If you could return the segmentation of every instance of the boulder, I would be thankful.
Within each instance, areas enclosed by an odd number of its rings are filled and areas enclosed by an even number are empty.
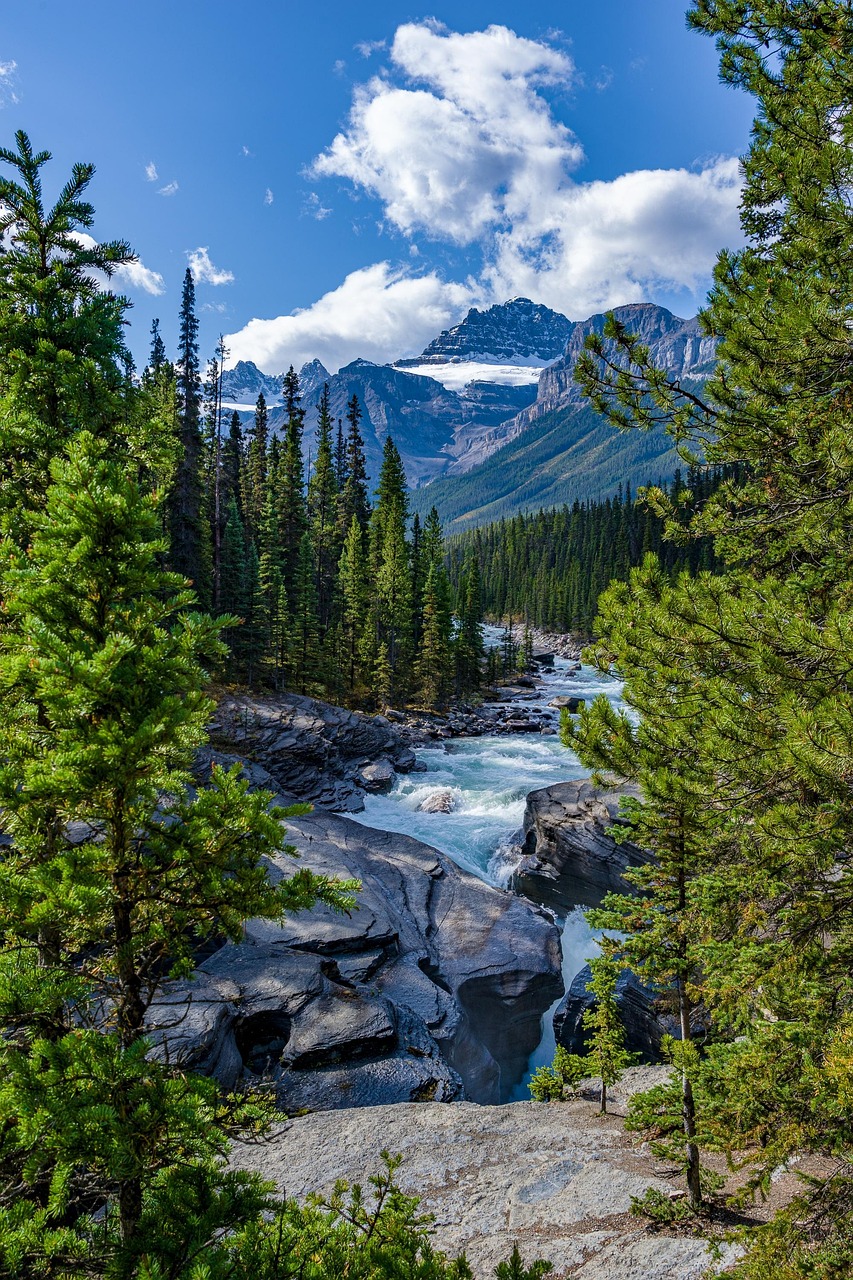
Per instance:
[[[194,981],[173,984],[149,1012],[149,1030],[160,1054],[215,1075],[231,1088],[239,1078],[269,1077],[283,1110],[322,1109],[425,1099],[445,1101],[465,1095],[480,1102],[503,1101],[523,1074],[528,1056],[539,1040],[541,1016],[561,992],[559,933],[549,915],[512,894],[495,890],[457,868],[446,856],[412,838],[364,827],[336,813],[320,811],[288,819],[283,842],[296,847],[302,864],[321,874],[361,881],[356,907],[346,915],[322,907],[279,921],[249,920],[240,943],[228,943],[204,960]],[[273,859],[269,873],[275,878],[293,873],[294,861],[283,851]],[[263,771],[253,765],[253,782],[264,785]]]
[[[210,731],[212,747],[257,764],[269,773],[280,793],[330,810],[356,812],[363,809],[363,792],[389,789],[395,773],[417,770],[418,762],[408,743],[384,716],[370,716],[327,704],[317,699],[289,693],[281,695],[228,694],[220,701]],[[211,752],[201,752],[202,765]]]
[[[451,813],[455,807],[455,802],[452,790],[448,788],[443,788],[435,791],[426,796],[417,806],[418,812],[433,813]]]
[[[524,818],[522,855],[514,879],[514,886],[518,892],[561,911],[567,911],[578,905],[596,905],[607,892],[632,892],[631,887],[621,874],[626,868],[646,863],[651,855],[629,842],[617,843],[609,833],[609,828],[620,825],[619,802],[622,796],[638,794],[636,788],[626,785],[606,790],[596,788],[589,780],[575,780],[534,791],[528,794]]]
[[[384,793],[390,791],[396,774],[393,764],[387,759],[382,759],[362,765],[356,776],[356,782],[367,791],[373,793]]]
[[[586,699],[582,697],[578,696],[558,695],[550,701],[549,706],[555,709],[561,710],[565,708],[571,714],[576,714],[585,703]]]
[[[493,1278],[498,1261],[508,1258],[516,1241],[527,1264],[540,1257],[552,1261],[555,1275],[579,1275],[585,1280],[694,1280],[714,1270],[708,1243],[695,1235],[651,1233],[629,1213],[631,1196],[641,1196],[649,1186],[671,1193],[672,1181],[659,1177],[659,1162],[644,1148],[635,1148],[616,1117],[596,1118],[594,1104],[582,1102],[549,1105],[525,1101],[494,1108],[461,1101],[444,1105],[428,1102],[302,1116],[285,1122],[265,1143],[234,1144],[231,1166],[256,1171],[302,1202],[314,1190],[328,1196],[338,1179],[367,1186],[368,1178],[380,1169],[382,1149],[404,1156],[396,1177],[404,1192],[420,1197],[420,1211],[434,1216],[434,1246],[454,1257],[464,1250],[476,1280]],[[621,1093],[613,1090],[614,1108]]]

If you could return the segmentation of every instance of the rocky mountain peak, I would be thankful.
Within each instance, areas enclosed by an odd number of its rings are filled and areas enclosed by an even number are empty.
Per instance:
[[[529,361],[549,362],[561,356],[574,325],[564,316],[526,298],[518,297],[484,310],[471,308],[463,321],[442,333],[427,346],[419,357],[398,361],[400,367],[431,363],[435,364],[472,360],[484,360],[510,364]]]

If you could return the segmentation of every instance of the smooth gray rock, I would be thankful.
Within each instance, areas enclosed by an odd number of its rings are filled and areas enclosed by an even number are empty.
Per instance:
[[[427,1098],[444,1101],[463,1095],[485,1103],[505,1099],[523,1072],[528,1055],[538,1041],[541,1016],[561,991],[559,933],[549,916],[514,895],[494,890],[462,871],[441,853],[411,838],[364,827],[340,815],[320,811],[287,820],[285,842],[297,848],[302,864],[321,874],[361,881],[356,908],[347,916],[322,907],[280,921],[248,920],[241,943],[225,945],[202,963],[196,981],[174,985],[150,1012],[148,1025],[161,1053],[214,1074],[230,1086],[240,1077],[269,1076],[284,1110],[362,1106]],[[271,862],[273,878],[293,873],[295,861],[282,852]],[[252,779],[263,786],[264,773],[255,765]]]
[[[257,1171],[301,1201],[313,1190],[328,1194],[338,1178],[364,1185],[381,1166],[381,1149],[404,1156],[396,1177],[405,1193],[419,1195],[421,1211],[435,1215],[435,1245],[453,1257],[464,1250],[477,1280],[492,1280],[496,1264],[509,1256],[516,1241],[526,1262],[542,1256],[554,1263],[554,1275],[579,1274],[587,1280],[694,1280],[712,1270],[708,1247],[701,1239],[650,1233],[628,1214],[631,1196],[641,1196],[650,1184],[667,1193],[673,1185],[657,1177],[658,1164],[644,1148],[637,1151],[614,1117],[597,1120],[594,1105],[584,1102],[547,1105],[525,1101],[495,1108],[457,1102],[441,1106],[426,1102],[303,1116],[286,1123],[265,1143],[234,1147],[232,1165]]]
[[[621,874],[627,867],[641,865],[649,860],[649,855],[630,842],[616,843],[607,829],[620,823],[619,803],[621,796],[637,794],[636,789],[626,785],[606,791],[596,788],[589,780],[575,780],[532,792],[527,797],[523,829],[523,856],[517,868],[514,883],[518,892],[562,911],[581,905],[596,905],[607,892],[632,892],[631,887]]]
[[[330,810],[356,812],[363,808],[363,790],[386,790],[392,785],[395,771],[408,772],[418,767],[411,748],[384,717],[371,716],[330,705],[320,700],[289,693],[281,696],[229,695],[220,700],[210,732],[213,747],[260,766],[273,778],[277,791]],[[200,753],[202,763],[211,755],[209,751]]]
[[[394,765],[385,758],[363,765],[356,776],[357,783],[367,791],[373,793],[384,793],[391,789],[396,775]]]

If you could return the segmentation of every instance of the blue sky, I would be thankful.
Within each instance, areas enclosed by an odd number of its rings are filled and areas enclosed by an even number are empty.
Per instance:
[[[650,298],[688,315],[702,302],[717,248],[737,242],[737,158],[748,146],[751,102],[719,84],[712,42],[686,31],[683,0],[559,0],[432,3],[425,9],[376,0],[364,3],[150,0],[144,5],[91,0],[73,7],[56,0],[29,0],[0,14],[0,136],[7,147],[17,127],[54,153],[47,190],[55,192],[74,159],[92,160],[98,171],[91,189],[99,236],[129,238],[142,264],[119,285],[134,302],[131,346],[144,361],[151,318],[158,315],[167,345],[174,345],[181,280],[189,260],[196,271],[203,356],[223,331],[234,356],[252,357],[270,373],[317,355],[331,370],[358,355],[382,361],[415,351],[467,310],[522,293],[577,318],[622,302]]]

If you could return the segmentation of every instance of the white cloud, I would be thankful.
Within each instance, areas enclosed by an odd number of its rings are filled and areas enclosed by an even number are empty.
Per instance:
[[[374,53],[383,50],[388,46],[386,40],[376,40],[374,41],[363,41],[356,44],[355,48],[363,58],[368,58]]]
[[[264,204],[269,206],[273,204],[274,200],[274,194],[270,188],[267,188],[265,192],[264,199]]]
[[[13,59],[6,62],[0,62],[0,109],[8,102],[15,104],[19,103],[20,97],[17,91],[17,63]]]
[[[117,266],[109,278],[99,271],[91,271],[92,278],[96,280],[101,289],[115,289],[116,285],[142,290],[155,296],[161,296],[165,291],[165,281],[160,273],[148,268],[137,257],[135,261]],[[75,232],[70,233],[75,240],[84,247],[92,249],[97,243],[96,239],[84,232]]]
[[[152,161],[145,165],[145,172],[146,180],[150,182],[154,182],[159,180],[159,174],[157,169],[155,163]]]
[[[252,358],[266,373],[278,373],[292,364],[297,368],[310,359],[319,358],[332,372],[359,356],[382,364],[405,354],[417,353],[442,329],[455,322],[463,310],[481,300],[473,283],[444,283],[435,272],[417,277],[383,262],[350,273],[339,287],[324,295],[310,307],[270,320],[253,319],[238,332],[226,337],[232,361]]]
[[[419,228],[432,236],[467,245],[529,206],[539,191],[559,188],[583,157],[582,149],[567,127],[554,119],[539,89],[572,81],[575,69],[568,55],[539,42],[519,37],[505,27],[491,26],[486,31],[460,35],[431,24],[405,24],[397,30],[391,51],[392,63],[414,87],[398,87],[380,76],[356,88],[348,127],[313,164],[314,175],[346,177],[383,201],[386,218],[407,235]]]
[[[644,298],[654,289],[703,291],[719,247],[739,243],[739,170],[735,158],[716,158],[697,169],[648,170],[625,174],[609,182],[580,182],[573,176],[584,159],[580,142],[554,115],[544,90],[577,82],[574,65],[566,53],[498,26],[466,35],[452,32],[432,21],[399,26],[390,52],[391,72],[356,88],[348,125],[313,163],[313,175],[343,177],[382,201],[384,220],[407,236],[422,235],[482,250],[482,291],[495,302],[522,293],[578,319],[601,307]],[[604,67],[596,88],[605,88],[610,69]]]
[[[254,154],[247,145],[243,144],[241,150],[242,155],[245,157],[252,157]]]
[[[173,180],[158,190],[158,194],[165,197],[173,196],[179,189],[179,183]]]
[[[320,222],[333,213],[331,208],[323,205],[317,192],[310,192],[306,198],[305,203],[305,212]]]
[[[154,296],[162,295],[165,291],[165,283],[163,277],[160,273],[146,267],[142,262],[138,261],[117,267],[112,279],[134,289],[140,289]]]
[[[205,283],[217,286],[228,284],[234,281],[234,276],[232,272],[218,268],[213,264],[209,256],[208,247],[201,246],[191,251],[186,251],[188,262],[196,283]]]

